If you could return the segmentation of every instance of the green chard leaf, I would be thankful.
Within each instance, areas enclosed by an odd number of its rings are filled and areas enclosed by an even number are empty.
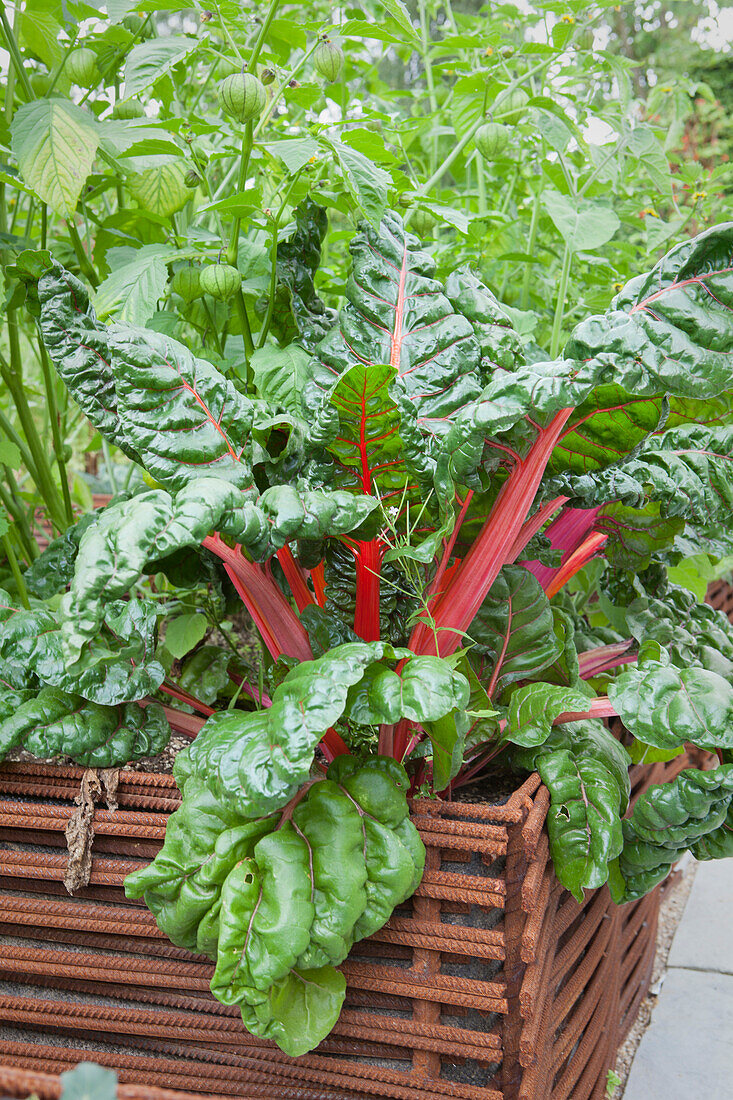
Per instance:
[[[733,275],[730,260],[733,243],[733,222],[710,229],[670,250],[648,274],[636,276],[615,298],[607,314],[582,322],[574,331],[564,354],[573,359],[613,365],[618,384],[629,393],[665,392],[698,400],[719,395],[730,388],[730,353],[733,348]]]
[[[179,549],[198,546],[213,530],[230,535],[258,557],[266,557],[287,542],[298,537],[321,538],[327,534],[334,536],[351,530],[369,516],[377,503],[371,496],[355,500],[349,493],[310,489],[299,493],[288,486],[272,485],[254,503],[243,498],[243,494],[231,483],[211,476],[192,480],[173,496],[164,490],[151,490],[107,507],[93,526],[86,530],[81,540],[70,590],[62,599],[60,610],[65,647],[69,658],[76,659],[88,640],[94,637],[103,618],[105,602],[125,594],[144,571],[155,572]]]
[[[128,601],[114,600],[104,605],[97,630],[74,660],[69,660],[65,650],[61,624],[46,607],[30,610],[14,607],[8,594],[0,590],[0,668],[7,681],[18,687],[33,686],[39,682],[77,693],[94,702],[107,705],[133,701],[157,690],[164,677],[164,669],[155,656],[156,612],[154,605],[134,599]]]
[[[649,641],[642,645],[638,665],[630,666],[609,684],[608,695],[624,724],[640,742],[656,748],[671,749],[688,742],[707,749],[733,748],[733,685],[716,673],[700,667],[679,668],[669,663],[669,658],[656,642]]]
[[[605,469],[559,476],[552,480],[552,488],[569,495],[573,504],[582,506],[600,500],[611,500],[638,510],[651,503],[657,506],[657,528],[661,520],[687,519],[703,525],[725,524],[733,507],[733,427],[689,424],[669,429],[648,439],[628,457]],[[662,544],[669,543],[683,526],[668,521]],[[609,529],[614,530],[614,510],[609,513]],[[622,513],[619,518],[623,529],[626,516]]]
[[[557,476],[547,486],[548,493],[572,495],[576,504],[598,503],[596,471],[623,466],[628,454],[641,446],[656,448],[647,438],[668,424],[671,432],[718,421],[731,410],[730,355],[733,350],[733,273],[730,268],[733,222],[710,230],[670,251],[648,274],[633,279],[615,299],[608,313],[583,321],[574,331],[560,361],[519,364],[513,372],[495,372],[481,395],[456,416],[445,438],[439,465],[439,477],[466,485],[484,456],[484,441],[515,432],[528,416],[541,425],[563,409],[573,409],[547,468]],[[647,498],[635,480],[623,503],[637,505]],[[682,494],[678,494],[682,511],[686,507]],[[615,495],[602,491],[601,499]]]
[[[482,675],[491,686],[490,692],[498,697],[508,684],[534,676],[558,658],[560,651],[554,629],[553,614],[548,600],[540,584],[533,574],[521,566],[507,565],[502,569],[469,629],[469,634],[475,643],[474,650],[485,658],[485,665]]]
[[[408,779],[403,767],[390,758],[376,757],[362,765],[347,755],[333,762],[325,779],[303,787],[289,809],[260,818],[245,818],[231,798],[217,798],[202,779],[186,778],[182,806],[170,819],[164,847],[151,865],[129,875],[124,884],[128,897],[144,897],[162,930],[177,944],[207,953],[216,961],[211,990],[223,1003],[240,1005],[245,1026],[255,1035],[272,1039],[289,1055],[298,1056],[313,1048],[334,1027],[343,1003],[346,982],[334,967],[343,961],[354,942],[378,929],[419,884],[426,856],[418,834],[409,819],[406,798]]]
[[[414,658],[408,650],[396,649],[386,643],[353,642],[338,646],[312,661],[303,661],[291,670],[274,692],[270,708],[245,715],[238,711],[221,712],[209,718],[194,742],[175,759],[174,772],[183,789],[191,776],[206,780],[215,796],[231,798],[245,816],[268,813],[284,804],[307,779],[318,742],[345,712],[357,722],[380,721],[379,714],[392,714],[391,722],[406,717],[418,722],[435,722],[459,708],[468,700],[468,685],[463,677],[437,658]],[[384,660],[396,661],[407,658],[400,675],[381,665]]]
[[[667,876],[674,862],[689,848],[698,859],[717,858],[728,855],[731,849],[727,827],[733,795],[733,765],[727,764],[710,771],[684,769],[675,779],[652,787],[639,797],[630,818],[623,822],[624,845],[610,882],[614,901],[623,902],[635,900],[645,894]]]
[[[586,693],[580,683],[575,687],[538,682],[520,686],[513,691],[509,699],[507,717],[507,727],[504,734],[505,739],[517,745],[528,748],[543,745],[551,734],[554,721],[563,713],[584,713],[589,709],[592,695]]]
[[[538,770],[550,793],[551,800],[547,820],[552,856],[558,878],[577,900],[582,902],[584,889],[602,887],[608,876],[608,863],[620,853],[623,843],[620,813],[621,795],[613,775],[604,764],[589,757],[577,757],[567,748],[541,755],[537,763]]]
[[[170,738],[170,729],[162,707],[154,702],[143,707],[133,703],[112,707],[89,702],[81,697],[52,687],[44,687],[33,697],[26,700],[0,723],[0,760],[11,750],[20,747],[40,758],[48,758],[63,755],[87,767],[115,767],[133,760],[158,754],[164,748]]]

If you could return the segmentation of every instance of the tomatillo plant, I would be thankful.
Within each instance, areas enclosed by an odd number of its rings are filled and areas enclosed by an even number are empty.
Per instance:
[[[97,320],[86,287],[44,252],[23,253],[17,265],[46,348],[73,397],[101,434],[147,471],[148,481],[88,517],[36,561],[29,582],[53,594],[53,610],[3,605],[0,659],[16,694],[0,726],[2,752],[20,743],[41,754],[62,750],[85,762],[118,763],[162,743],[167,722],[192,736],[173,766],[183,797],[158,858],[125,882],[129,897],[143,896],[172,942],[207,954],[217,963],[211,989],[223,1002],[240,1006],[246,1027],[296,1056],[312,1048],[333,1028],[345,995],[339,965],[355,941],[377,930],[420,883],[425,852],[408,815],[407,794],[421,790],[442,797],[500,762],[517,769],[537,769],[550,790],[549,833],[558,878],[577,897],[609,880],[619,902],[638,897],[660,880],[685,847],[704,859],[730,852],[733,793],[733,631],[726,620],[671,583],[666,569],[694,552],[728,553],[733,484],[733,223],[683,243],[621,290],[605,313],[579,323],[558,359],[528,356],[497,299],[467,264],[436,281],[433,260],[394,212],[354,236],[344,306],[335,316],[309,291],[292,294],[292,321],[252,355],[252,381],[245,391],[165,333]],[[225,706],[195,674],[173,684],[155,655],[155,599],[129,593],[143,574],[175,573],[188,553],[193,571],[214,568],[235,589],[256,625],[266,658],[256,686],[224,663],[239,689]],[[630,762],[674,755],[687,742],[719,753],[720,765],[712,771],[685,770],[672,783],[649,790],[626,822]],[[627,751],[601,721],[616,714],[634,737]],[[298,222],[321,217],[310,203]]]

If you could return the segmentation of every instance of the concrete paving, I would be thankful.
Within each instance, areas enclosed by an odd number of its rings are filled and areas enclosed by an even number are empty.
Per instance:
[[[668,960],[668,969],[649,1027],[643,1036],[633,1061],[623,1100],[689,1100],[694,1097],[709,1100],[733,1100],[733,859],[699,863],[689,900],[676,933]]]

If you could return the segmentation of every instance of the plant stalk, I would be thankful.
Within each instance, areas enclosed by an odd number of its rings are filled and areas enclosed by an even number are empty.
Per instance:
[[[566,299],[573,253],[570,245],[566,244],[564,253],[552,330],[550,350],[550,358],[555,359],[559,352],[560,348]]]
[[[43,344],[39,339],[39,347],[49,412],[54,451],[59,472],[62,496],[68,524],[73,524],[74,516],[68,482],[68,476],[63,451],[63,441],[61,435],[55,385],[50,360]]]
[[[19,597],[23,605],[26,609],[30,610],[30,603],[27,588],[21,571],[10,539],[7,533],[2,535],[2,544],[14,579],[18,589]]]

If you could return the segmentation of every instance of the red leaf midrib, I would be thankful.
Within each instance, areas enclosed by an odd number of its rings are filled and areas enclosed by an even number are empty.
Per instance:
[[[709,279],[722,274],[733,272],[733,267],[727,267],[715,270],[702,275],[695,276],[688,279],[673,283],[661,289],[640,302],[633,306],[629,312],[631,314],[644,309],[652,302],[657,300],[665,294],[671,291],[690,285],[697,284],[705,286],[705,280]]]

